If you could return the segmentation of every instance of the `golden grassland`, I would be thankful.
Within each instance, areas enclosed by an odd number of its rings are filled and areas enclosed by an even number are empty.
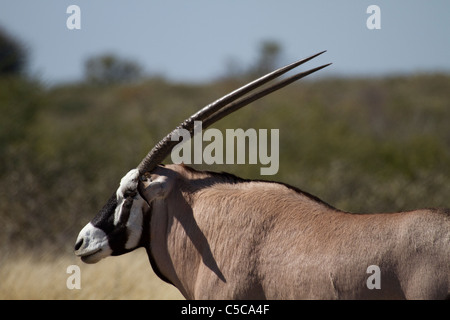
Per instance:
[[[176,288],[162,281],[154,274],[147,257],[145,250],[139,249],[126,255],[115,257],[110,257],[92,265],[84,264],[80,259],[69,253],[65,253],[59,256],[42,253],[42,257],[24,252],[13,255],[5,259],[0,260],[0,299],[25,299],[54,299],[63,300],[94,299],[184,299]],[[80,269],[81,289],[68,289],[67,282],[72,273],[66,273],[69,265],[78,265]]]

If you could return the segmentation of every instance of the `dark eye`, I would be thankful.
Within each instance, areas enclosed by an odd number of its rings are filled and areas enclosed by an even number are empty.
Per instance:
[[[131,197],[134,198],[136,196],[137,192],[138,191],[132,190],[128,190],[124,193],[124,197],[127,198]]]

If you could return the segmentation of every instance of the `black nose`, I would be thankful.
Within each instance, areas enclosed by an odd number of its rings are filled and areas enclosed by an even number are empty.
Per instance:
[[[74,250],[76,251],[80,248],[83,243],[83,239],[80,239],[75,245]]]

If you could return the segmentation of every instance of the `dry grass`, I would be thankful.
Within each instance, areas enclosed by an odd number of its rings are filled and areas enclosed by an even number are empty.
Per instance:
[[[119,257],[110,257],[93,265],[88,265],[83,263],[73,255],[67,253],[56,258],[51,255],[37,258],[33,255],[21,253],[0,261],[0,299],[110,299],[184,299],[176,288],[163,282],[153,273],[145,251],[140,249]],[[81,272],[81,289],[68,289],[66,283],[70,274],[66,272],[69,265],[79,265]]]

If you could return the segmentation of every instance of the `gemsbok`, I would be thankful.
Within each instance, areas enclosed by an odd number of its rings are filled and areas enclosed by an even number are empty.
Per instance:
[[[144,246],[154,271],[163,280],[172,284],[188,299],[450,299],[450,209],[425,209],[408,212],[361,214],[340,211],[317,198],[292,186],[277,182],[242,179],[230,174],[198,171],[184,165],[160,165],[179,141],[170,139],[179,129],[188,130],[192,137],[194,121],[202,121],[205,128],[227,115],[256,100],[328,65],[324,65],[286,78],[266,88],[250,94],[253,90],[324,52],[322,52],[272,72],[228,94],[203,108],[158,142],[138,166],[123,177],[117,190],[96,216],[80,231],[75,246],[75,252],[85,263],[95,263],[108,256],[120,255]]]

